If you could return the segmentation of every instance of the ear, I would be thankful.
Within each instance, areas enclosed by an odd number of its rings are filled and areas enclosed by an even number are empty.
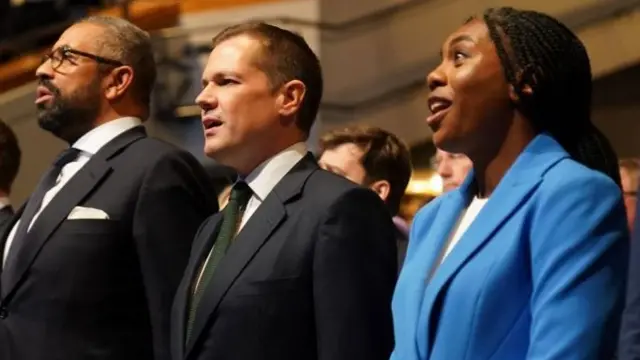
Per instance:
[[[278,111],[281,116],[286,117],[291,117],[296,114],[299,110],[306,94],[306,87],[304,83],[298,80],[292,80],[283,85],[280,91],[278,102]]]
[[[378,180],[369,185],[369,188],[375,192],[384,202],[386,202],[390,194],[390,183],[386,180]]]
[[[509,85],[509,96],[512,101],[516,103],[520,103],[521,102],[521,98],[517,91],[516,92],[516,87],[513,85]],[[528,97],[532,96],[533,94],[533,89],[530,85],[525,83],[520,86],[520,94],[522,94]]]
[[[521,103],[521,94],[527,97],[533,96],[533,86],[537,80],[534,73],[532,68],[529,67],[525,69],[520,71],[516,75],[516,85],[509,85],[509,96],[512,101],[516,103]]]
[[[123,96],[123,95],[131,85],[133,81],[134,77],[133,69],[129,66],[121,66],[116,68],[111,71],[110,75],[105,78],[107,82],[106,85],[105,95],[108,100],[114,100]]]

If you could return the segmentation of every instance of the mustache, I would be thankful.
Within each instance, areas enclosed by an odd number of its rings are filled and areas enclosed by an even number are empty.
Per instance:
[[[59,95],[60,94],[60,90],[55,86],[52,84],[50,80],[45,78],[41,78],[38,82],[38,85],[45,87],[48,90],[55,95]]]

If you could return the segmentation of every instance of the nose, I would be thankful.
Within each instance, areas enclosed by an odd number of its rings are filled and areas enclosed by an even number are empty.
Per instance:
[[[439,65],[439,66],[427,75],[427,84],[430,91],[434,91],[437,88],[446,85],[447,81],[446,76],[442,64]]]
[[[217,105],[217,99],[210,83],[209,85],[205,86],[195,99],[196,104],[203,110],[209,110],[215,108]]]
[[[51,62],[48,58],[47,60],[43,61],[36,70],[35,76],[39,79],[49,79],[53,78],[53,70],[51,66]]]

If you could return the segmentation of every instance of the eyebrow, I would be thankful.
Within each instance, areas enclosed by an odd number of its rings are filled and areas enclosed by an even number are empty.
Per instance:
[[[463,42],[469,42],[476,43],[476,41],[470,36],[465,34],[461,34],[449,41],[448,46],[451,47],[458,43]],[[444,51],[440,50],[440,57],[443,57],[443,52]]]

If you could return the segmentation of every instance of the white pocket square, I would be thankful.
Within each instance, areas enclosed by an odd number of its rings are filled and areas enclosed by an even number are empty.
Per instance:
[[[75,206],[72,210],[67,217],[68,220],[91,219],[97,219],[108,220],[109,218],[108,214],[102,210],[98,209],[78,206]]]

